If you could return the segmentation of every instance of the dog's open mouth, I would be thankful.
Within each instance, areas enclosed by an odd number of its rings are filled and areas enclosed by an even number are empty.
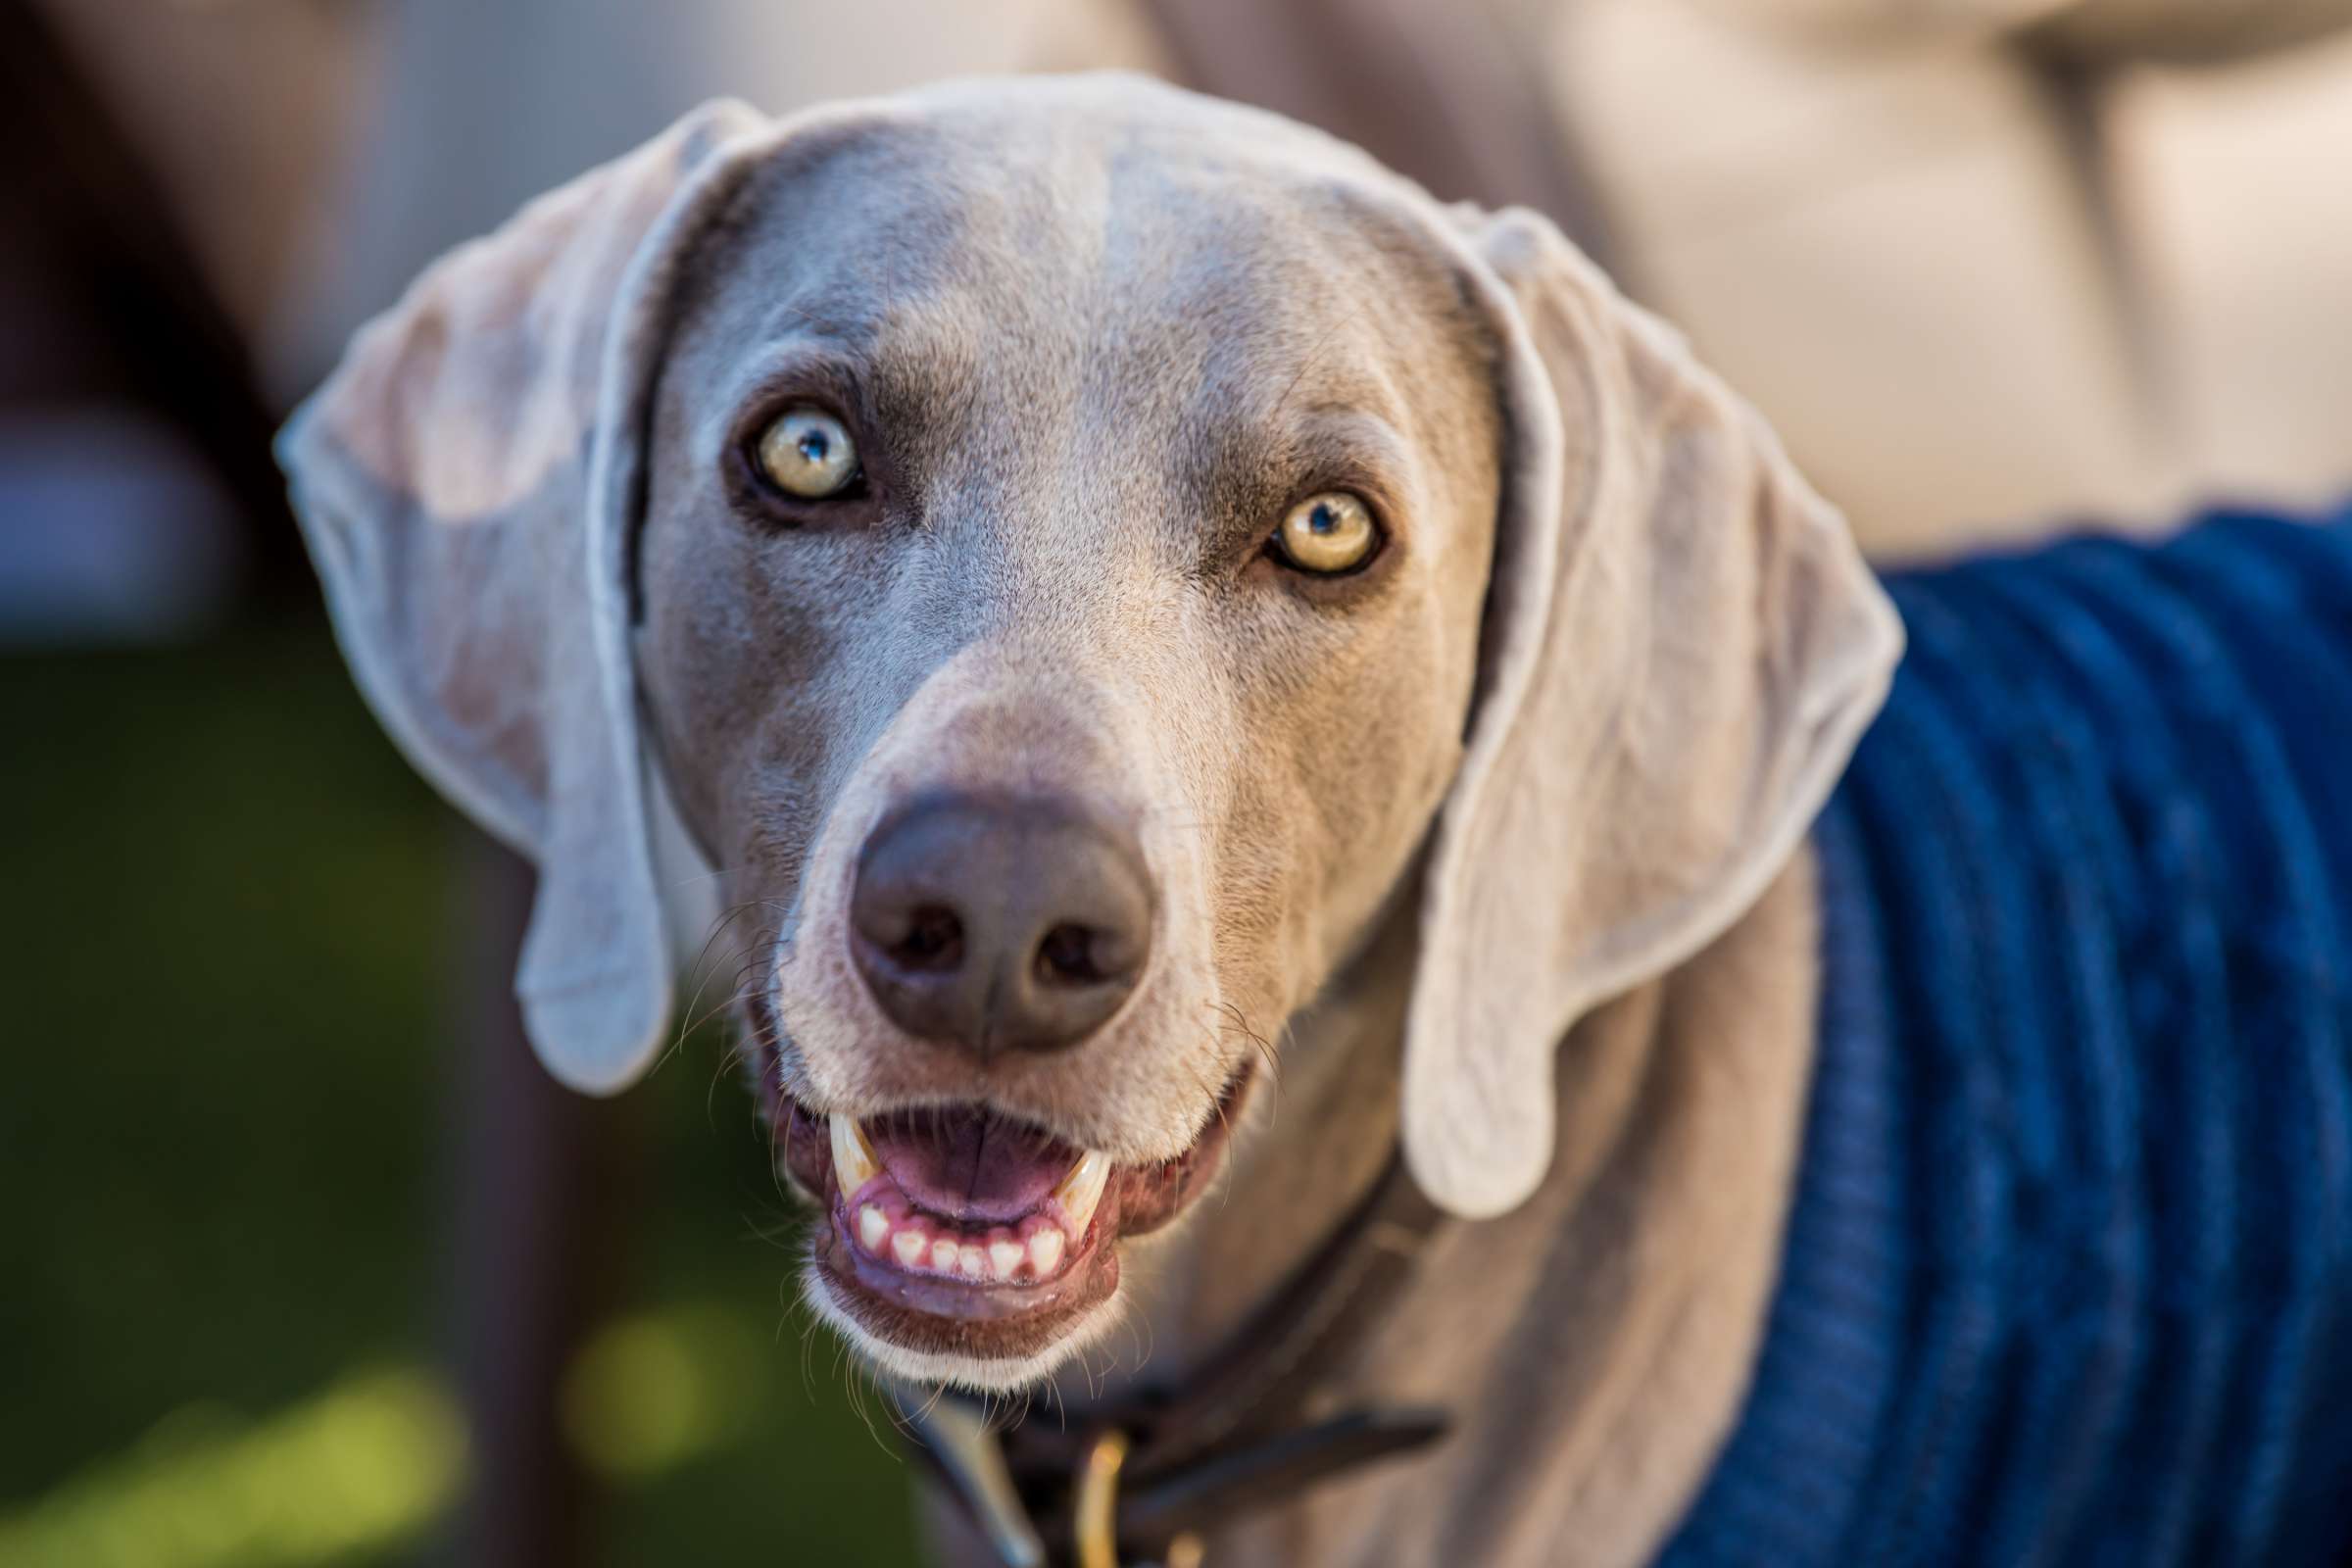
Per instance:
[[[838,1113],[821,1117],[786,1095],[776,1102],[778,1147],[791,1177],[818,1200],[825,1221],[814,1240],[814,1262],[839,1308],[874,1337],[910,1351],[973,1361],[1004,1361],[1040,1355],[1115,1291],[1119,1276],[1117,1242],[1163,1226],[1197,1198],[1212,1178],[1250,1076],[1246,1068],[1232,1080],[1189,1149],[1169,1161],[1125,1166],[980,1104],[916,1107],[859,1121]]]
[[[837,1215],[864,1253],[914,1274],[987,1285],[1040,1284],[1055,1280],[1089,1243],[1111,1169],[1106,1155],[1073,1149],[1029,1127],[1001,1123],[984,1110],[949,1109],[930,1113],[903,1112],[865,1126],[838,1112],[828,1119]]]

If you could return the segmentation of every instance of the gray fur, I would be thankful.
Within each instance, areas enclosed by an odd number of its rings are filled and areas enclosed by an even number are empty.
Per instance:
[[[644,1062],[645,931],[701,935],[680,893],[698,853],[738,916],[719,928],[774,1020],[780,1086],[820,1113],[982,1100],[1132,1163],[1181,1152],[1262,1041],[1281,1078],[1255,1093],[1226,1185],[1172,1237],[1141,1241],[1121,1295],[1042,1353],[990,1363],[886,1341],[816,1287],[818,1302],[874,1361],[900,1375],[1008,1389],[1050,1377],[1131,1308],[1173,1359],[1229,1325],[1362,1189],[1397,1137],[1431,1195],[1463,1217],[1362,1373],[1367,1391],[1472,1400],[1472,1426],[1408,1479],[1340,1487],[1218,1543],[1217,1561],[1639,1561],[1690,1491],[1735,1408],[1762,1313],[1811,1040],[1811,893],[1797,844],[1883,689],[1900,635],[1835,514],[1797,479],[1761,422],[1536,218],[1444,210],[1359,154],[1289,122],[1129,77],[965,83],[772,126],[731,109],[576,185],[563,220],[585,235],[639,225],[626,266],[565,267],[578,242],[543,214],[446,263],[361,342],[286,443],[356,667],[395,729],[463,805],[560,822],[570,778],[603,803],[580,832],[514,831],[546,871],[573,971],[607,975],[619,1026],[535,1018],[540,1051],[572,1082],[615,1088]],[[1122,1013],[1079,1051],[979,1066],[897,1035],[853,972],[842,932],[856,848],[892,804],[937,787],[1062,791],[1135,829],[1161,891],[1153,959]],[[812,386],[853,410],[876,493],[807,526],[779,527],[728,480],[747,420]],[[1291,501],[1328,487],[1372,497],[1392,536],[1370,570],[1332,582],[1288,575],[1260,548]],[[587,357],[600,374],[493,450],[449,421],[523,401]],[[477,659],[597,632],[621,667]],[[487,668],[533,668],[528,689],[465,701]],[[458,556],[489,580],[449,582],[451,536],[493,542]]]

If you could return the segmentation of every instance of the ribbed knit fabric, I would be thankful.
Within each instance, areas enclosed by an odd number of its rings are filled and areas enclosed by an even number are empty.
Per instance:
[[[1727,1447],[1661,1559],[1667,1567],[1962,1564],[2328,1565],[2352,1560],[2352,510],[2316,524],[2216,514],[2159,548],[2097,538],[1891,579],[1912,642],[1889,700],[1816,831],[1826,905],[1822,1042],[1782,1270],[1754,1381]]]

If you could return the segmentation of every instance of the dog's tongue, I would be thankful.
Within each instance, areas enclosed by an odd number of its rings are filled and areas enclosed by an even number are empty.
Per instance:
[[[912,1203],[946,1218],[1010,1222],[1035,1209],[1077,1160],[1081,1152],[1037,1130],[1001,1120],[979,1110],[959,1108],[904,1112],[864,1124],[872,1151]]]

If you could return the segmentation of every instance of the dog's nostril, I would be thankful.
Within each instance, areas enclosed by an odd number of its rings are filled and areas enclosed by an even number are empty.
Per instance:
[[[964,944],[963,924],[956,911],[943,906],[925,905],[908,913],[906,934],[888,947],[891,956],[906,969],[937,971],[955,969],[961,961]]]
[[[1106,978],[1099,934],[1076,923],[1060,923],[1049,931],[1039,946],[1034,959],[1038,979],[1044,984],[1080,985],[1097,983]]]

